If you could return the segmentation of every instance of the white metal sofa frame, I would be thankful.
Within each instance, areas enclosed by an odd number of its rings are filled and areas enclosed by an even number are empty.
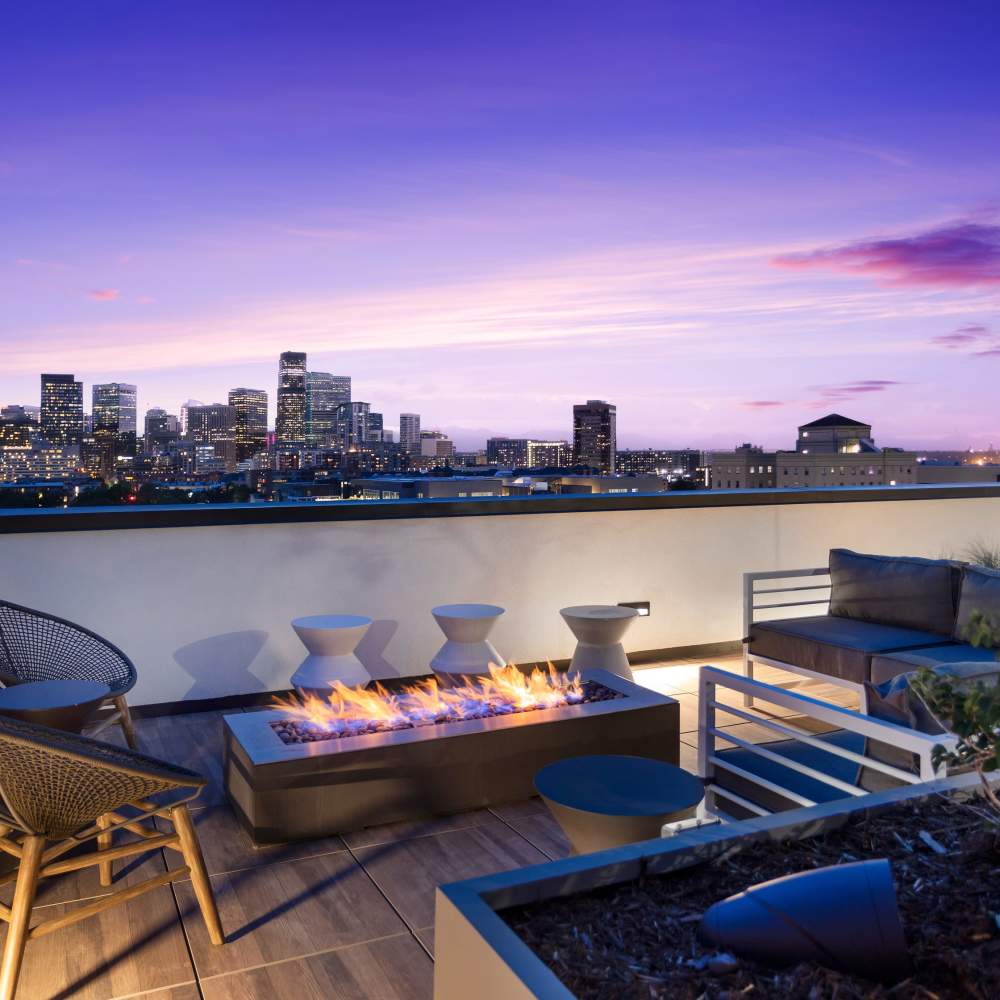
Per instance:
[[[705,665],[700,670],[699,684],[698,757],[699,774],[706,783],[706,795],[701,814],[730,819],[718,800],[724,799],[756,815],[770,815],[768,809],[718,785],[715,780],[718,771],[724,771],[754,785],[805,807],[818,804],[807,797],[738,766],[718,755],[716,740],[722,739],[760,757],[836,788],[853,797],[869,794],[864,789],[777,754],[765,744],[754,744],[718,728],[717,713],[724,713],[737,722],[750,722],[774,732],[777,738],[792,739],[911,784],[943,777],[946,772],[945,766],[935,768],[932,757],[934,747],[939,744],[950,750],[956,745],[955,737],[926,734],[809,697],[802,694]],[[786,718],[774,720],[719,701],[717,688],[729,689],[752,699],[794,711],[796,715],[803,716],[912,752],[919,765],[914,773],[887,763],[823,741],[815,734],[802,729]]]
[[[843,686],[858,694],[860,705],[865,708],[865,685],[797,665],[751,653],[749,646],[751,625],[758,620],[756,613],[760,611],[825,606],[829,605],[831,585],[828,566],[827,567],[743,573],[743,643],[744,675],[749,679],[754,679],[754,663],[760,663],[799,675],[806,679]],[[771,585],[783,581],[802,580],[811,578],[825,578],[825,582],[794,584],[790,586]],[[744,695],[744,705],[753,705],[753,697],[750,693]],[[790,600],[772,595],[790,595],[803,598]],[[757,586],[763,582],[769,586]],[[761,598],[767,603],[758,603]]]

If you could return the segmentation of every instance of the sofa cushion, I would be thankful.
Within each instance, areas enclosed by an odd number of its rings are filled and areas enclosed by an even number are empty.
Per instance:
[[[828,558],[832,586],[829,613],[833,616],[931,632],[950,637],[954,632],[959,589],[962,577],[962,566],[955,562],[909,557],[892,557],[857,553],[846,549],[832,549]]]
[[[970,637],[966,633],[971,614],[976,611],[980,611],[993,621],[995,629],[1000,630],[1000,571],[992,570],[983,567],[970,565],[965,567],[962,580],[954,636],[957,640],[966,640]]]
[[[949,643],[916,650],[880,654],[872,656],[870,680],[872,684],[880,684],[900,674],[908,672],[922,666],[933,667],[943,664],[974,662],[987,663],[996,659],[997,650],[973,646],[967,643]]]
[[[917,671],[912,670],[891,678],[879,684],[869,683],[865,685],[867,714],[874,718],[926,734],[941,735],[947,733],[946,721],[938,718],[913,688],[911,682]],[[977,684],[993,688],[1000,680],[1000,665],[997,661],[985,662],[981,661],[940,663],[932,667],[935,674],[949,677],[957,688],[973,689]],[[867,756],[916,774],[918,765],[916,756],[908,750],[881,741],[867,739],[865,752]],[[893,777],[875,769],[866,767],[862,769],[858,784],[867,791],[880,791],[899,784]]]
[[[869,680],[871,659],[874,654],[941,645],[940,636],[927,632],[826,615],[753,623],[750,630],[749,651],[758,655],[858,683]]]

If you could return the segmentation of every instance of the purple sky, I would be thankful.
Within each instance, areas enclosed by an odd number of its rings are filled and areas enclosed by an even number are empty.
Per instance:
[[[0,402],[37,403],[39,371],[73,371],[85,381],[137,382],[140,408],[219,400],[237,384],[275,390],[280,350],[307,350],[311,368],[353,375],[356,394],[396,424],[399,410],[415,411],[468,447],[492,433],[568,435],[572,402],[597,397],[617,402],[620,445],[729,446],[744,439],[788,447],[797,424],[834,409],[871,422],[881,443],[935,447],[1000,444],[1000,58],[1000,7],[994,2],[586,2],[174,2],[163,4],[36,0],[5,11],[0,53]]]

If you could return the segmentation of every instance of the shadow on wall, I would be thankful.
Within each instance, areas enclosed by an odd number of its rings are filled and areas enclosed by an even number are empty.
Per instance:
[[[355,650],[355,654],[374,679],[402,676],[402,672],[385,658],[385,651],[399,628],[399,622],[391,620],[375,619]]]
[[[266,631],[250,630],[213,636],[184,646],[174,652],[174,659],[194,682],[183,698],[188,699],[219,697],[231,694],[265,691],[265,684],[249,670],[266,642],[268,635]]]

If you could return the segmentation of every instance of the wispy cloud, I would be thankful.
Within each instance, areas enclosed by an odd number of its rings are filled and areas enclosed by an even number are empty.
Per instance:
[[[932,343],[951,349],[957,349],[978,343],[990,336],[988,328],[981,324],[966,324],[949,333],[939,335],[930,339]]]
[[[95,289],[91,290],[87,293],[89,298],[95,301],[105,302],[117,300],[120,296],[120,290],[112,288],[105,289]]]
[[[763,410],[791,405],[791,401],[773,400],[752,400],[743,402],[741,405],[746,408]]]
[[[883,286],[923,286],[945,288],[969,288],[1000,285],[1000,225],[965,221],[908,236],[870,239],[838,246],[783,254],[772,259],[775,266],[797,270],[824,270],[871,278]]]
[[[818,392],[820,401],[829,402],[847,401],[875,393],[881,393],[903,383],[894,380],[878,379],[871,379],[831,385],[820,385],[811,387],[812,391]]]

